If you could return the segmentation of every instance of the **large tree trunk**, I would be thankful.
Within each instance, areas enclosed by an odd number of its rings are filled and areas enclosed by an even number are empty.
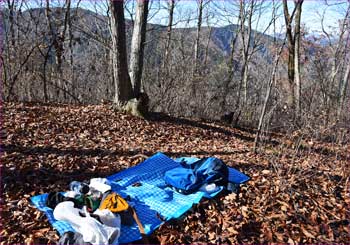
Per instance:
[[[118,1],[110,0],[110,7],[111,11],[110,20],[111,29],[112,47],[112,54],[113,74],[115,86],[115,92],[114,103],[116,108],[121,109],[126,105],[128,101],[134,97],[131,83],[128,71],[127,59],[126,42],[125,26],[124,13],[124,6],[123,8],[124,1],[120,0]]]
[[[137,97],[139,97],[141,90],[141,84],[143,64],[144,50],[146,36],[146,32],[148,11],[148,6],[149,0],[138,0],[137,3],[136,14],[134,24],[132,39],[131,47],[130,66],[130,76],[134,94]]]
[[[296,5],[296,14],[295,18],[294,37],[295,48],[294,57],[294,72],[295,78],[294,76],[295,82],[295,100],[296,118],[299,118],[301,114],[301,85],[300,64],[300,32],[301,16],[302,6],[303,0],[297,0]]]

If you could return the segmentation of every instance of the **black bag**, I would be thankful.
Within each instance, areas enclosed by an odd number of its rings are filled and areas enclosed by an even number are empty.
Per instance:
[[[84,205],[84,202],[81,201],[77,199],[69,197],[65,197],[64,195],[59,192],[50,192],[48,195],[46,202],[46,205],[51,208],[54,209],[57,205],[58,204],[65,201],[71,201],[74,203],[74,207],[77,208],[81,209]]]

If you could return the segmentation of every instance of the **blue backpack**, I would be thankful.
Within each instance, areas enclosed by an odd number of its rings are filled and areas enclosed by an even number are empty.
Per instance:
[[[229,171],[227,166],[220,159],[212,157],[201,159],[192,163],[188,163],[184,161],[180,163],[182,167],[175,168],[166,172],[164,178],[166,183],[174,188],[180,192],[185,194],[189,194],[195,192],[204,184],[209,184],[214,183],[218,186],[226,186],[228,183],[228,177]]]

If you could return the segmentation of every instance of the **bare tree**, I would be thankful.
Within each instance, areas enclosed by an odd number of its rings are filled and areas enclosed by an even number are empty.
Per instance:
[[[301,15],[303,0],[295,0],[294,3],[295,5],[292,14],[289,14],[288,5],[287,0],[283,0],[284,16],[286,27],[286,31],[288,43],[288,81],[289,87],[287,103],[294,108],[297,116],[301,115],[300,114],[300,96],[301,92],[300,73],[300,33]],[[292,24],[294,19],[294,34],[292,29]]]
[[[295,48],[294,55],[295,55],[294,59],[295,79],[295,96],[296,112],[297,118],[299,118],[301,114],[301,84],[300,63],[300,44],[301,34],[300,30],[301,22],[301,18],[302,6],[303,0],[296,0],[296,13],[295,17],[294,36]]]
[[[69,41],[68,45],[69,49],[69,62],[71,77],[71,92],[76,98],[76,90],[75,71],[74,66],[73,43],[73,37],[74,39],[73,32],[72,20],[71,9],[71,0],[66,0],[67,2],[66,16],[68,27],[68,31]],[[79,6],[79,2],[78,1],[77,6]]]
[[[196,34],[194,48],[194,60],[193,75],[196,75],[199,71],[198,69],[200,53],[200,41],[203,17],[203,10],[206,4],[210,1],[204,2],[204,0],[197,0],[197,9],[198,13],[197,24]]]
[[[240,0],[240,17],[241,21],[240,26],[240,30],[242,45],[242,59],[243,57],[241,72],[241,80],[239,88],[241,88],[243,85],[244,97],[243,95],[243,100],[244,106],[247,102],[248,76],[249,63],[250,55],[249,57],[249,52],[251,47],[252,27],[252,20],[254,8],[254,5],[257,3],[253,0],[249,2],[248,12],[246,12],[245,8],[245,4],[244,0]],[[246,21],[244,20],[247,20],[247,31],[246,29],[246,25],[245,27]],[[240,92],[241,89],[239,89],[239,94]],[[240,93],[239,95],[240,98]]]
[[[346,96],[346,90],[348,86],[350,74],[350,61],[347,61],[347,64],[345,73],[343,78],[340,83],[339,100],[337,108],[337,119],[339,120],[343,110],[343,107]]]
[[[260,34],[253,30],[253,21],[256,26],[259,25],[261,16],[264,11],[265,7],[265,3],[253,0],[246,2],[243,0],[239,0],[239,19],[238,17],[239,31],[236,33],[239,34],[241,47],[240,48],[240,57],[241,61],[240,70],[240,78],[236,95],[236,99],[234,109],[236,112],[232,121],[237,124],[241,114],[242,110],[248,111],[246,107],[248,102],[248,92],[249,88],[248,85],[250,73],[250,66],[252,62],[252,59],[256,53],[261,47],[261,37],[268,29],[273,23],[274,19],[267,23],[266,28]],[[237,40],[233,40],[234,44]],[[242,89],[243,91],[243,99],[242,96]],[[250,113],[246,113],[247,116]],[[231,66],[229,69],[232,70]]]
[[[241,28],[236,28],[235,25],[232,25],[232,36],[230,44],[230,54],[228,62],[228,74],[227,78],[223,80],[223,93],[222,100],[220,104],[220,107],[224,110],[225,110],[226,104],[226,98],[229,93],[229,86],[232,81],[233,83],[234,74],[236,69],[235,68],[235,59],[236,45],[239,35]],[[231,124],[233,119],[234,113],[232,112],[229,113],[226,113],[226,118],[227,116],[231,117],[226,120]],[[240,25],[241,19],[239,14],[239,18],[237,18],[236,26]],[[239,103],[238,100],[238,96],[235,102]],[[238,108],[236,103],[236,107],[232,109]]]
[[[167,33],[165,48],[164,52],[163,65],[162,63],[163,68],[167,66],[169,57],[170,50],[170,46],[172,33],[173,24],[174,12],[175,4],[175,0],[170,0],[168,10],[169,14],[168,18]]]
[[[254,142],[254,152],[257,152],[258,145],[260,140],[260,136],[262,131],[263,126],[265,117],[266,115],[267,105],[270,99],[273,85],[274,84],[276,83],[276,75],[279,61],[285,44],[286,38],[286,36],[278,51],[276,52],[273,64],[271,75],[268,82],[267,86],[267,90],[265,96],[261,112],[257,129],[257,131]],[[274,38],[276,35],[276,5],[274,0],[273,2],[273,10],[272,17],[274,33]],[[277,44],[277,41],[275,37],[273,43],[275,48]]]
[[[254,142],[254,152],[256,153],[258,148],[259,140],[260,142],[260,137],[262,130],[266,114],[267,106],[271,96],[271,92],[272,90],[273,84],[276,84],[276,75],[278,67],[278,65],[286,40],[286,35],[285,37],[277,52],[277,48],[276,31],[276,20],[277,14],[276,14],[278,6],[276,4],[275,0],[273,0],[272,14],[273,32],[273,46],[276,50],[275,56],[272,68],[272,71],[267,84],[267,90],[264,99],[263,104],[260,115],[256,134]]]
[[[276,80],[276,73],[278,65],[281,55],[283,48],[285,43],[283,41],[283,43],[280,47],[278,52],[276,54],[273,64],[271,75],[268,82],[267,89],[264,100],[262,110],[260,115],[259,122],[258,126],[257,131],[254,142],[254,151],[256,152],[260,137],[261,131],[263,126],[264,120],[266,113],[267,105],[270,99],[272,87]]]
[[[342,66],[341,65],[342,61],[345,65],[345,71],[344,75],[339,77],[339,84],[337,110],[336,118],[339,120],[342,112],[342,109],[346,94],[346,89],[348,84],[350,68],[349,61],[347,61],[347,50],[349,49],[350,35],[349,26],[350,28],[350,3],[347,2],[343,19],[339,21],[339,36],[335,39],[338,41],[334,42],[332,36],[326,29],[324,25],[324,20],[326,13],[327,8],[324,11],[321,17],[321,24],[323,33],[327,38],[330,47],[332,51],[332,56],[331,71],[329,76],[329,80],[325,90],[328,90],[325,94],[326,99],[325,104],[328,113],[329,115],[331,96],[328,95],[331,88],[335,84],[336,78],[340,71]],[[329,5],[326,1],[327,6]]]
[[[10,28],[9,26],[11,38],[10,41],[12,46],[15,46],[15,32],[14,27],[15,23],[14,17],[16,9],[16,6],[17,0],[7,0],[7,6],[9,10],[9,20]]]
[[[24,71],[33,54],[38,47],[38,43],[34,43],[29,40],[22,38],[29,33],[28,28],[21,27],[19,21],[21,10],[22,12],[23,1],[19,0],[9,0],[5,3],[7,4],[8,12],[2,12],[3,21],[6,23],[6,19],[8,19],[9,29],[5,28],[3,35],[4,35],[6,45],[4,45],[4,53],[1,54],[2,63],[4,71],[4,90],[6,91],[4,95],[6,100],[17,100],[18,94],[15,93],[15,86],[21,87],[21,83],[20,78]],[[22,32],[23,36],[19,33]],[[24,45],[25,49],[22,49]]]
[[[208,62],[209,54],[209,47],[210,43],[213,30],[213,27],[209,25],[209,21],[210,15],[208,15],[207,18],[207,23],[209,30],[207,40],[205,47],[204,62],[204,67],[206,68]]]
[[[55,22],[52,15],[52,10],[50,6],[49,0],[46,0],[46,7],[45,11],[47,23],[51,37],[51,42],[54,48],[55,53],[58,76],[56,90],[56,99],[59,100],[60,98],[61,90],[63,93],[63,97],[65,101],[67,99],[68,89],[69,89],[67,83],[63,77],[63,68],[62,68],[64,56],[64,44],[69,23],[71,7],[71,0],[65,0],[65,3],[62,9],[64,9],[63,22],[63,27],[60,32],[60,27]]]

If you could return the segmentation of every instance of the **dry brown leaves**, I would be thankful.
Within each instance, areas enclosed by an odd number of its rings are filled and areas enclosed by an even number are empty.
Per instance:
[[[141,162],[146,157],[160,151],[172,157],[185,156],[215,156],[251,176],[252,180],[242,187],[240,195],[233,194],[219,197],[214,200],[206,200],[195,206],[181,219],[165,223],[152,236],[153,240],[162,244],[181,243],[350,243],[350,214],[349,145],[335,145],[316,142],[304,146],[296,151],[292,143],[276,135],[278,144],[268,146],[258,154],[251,152],[254,134],[216,124],[154,115],[152,120],[147,121],[122,114],[113,112],[108,105],[86,106],[59,106],[20,104],[4,104],[3,112],[1,169],[2,181],[2,223],[1,232],[2,244],[25,243],[55,243],[58,239],[56,232],[52,229],[44,215],[31,206],[29,198],[34,195],[55,190],[65,190],[71,180],[84,180],[93,177],[106,176]]]

